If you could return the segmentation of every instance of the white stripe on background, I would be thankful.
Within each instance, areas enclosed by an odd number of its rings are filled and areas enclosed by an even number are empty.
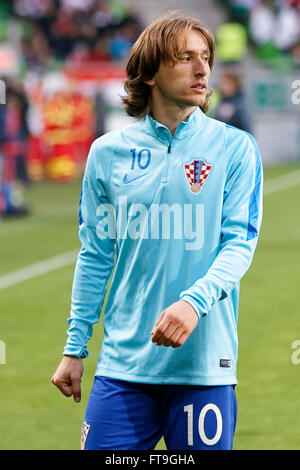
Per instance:
[[[67,252],[62,254],[51,258],[46,259],[13,272],[7,274],[0,277],[0,290],[10,287],[14,285],[33,278],[38,276],[58,269],[70,265],[76,261],[76,257],[80,249]]]
[[[58,269],[72,264],[76,261],[76,257],[80,249],[78,249],[55,256],[28,266],[0,277],[0,290],[4,289],[22,282]],[[284,175],[272,178],[264,183],[264,196],[276,193],[280,191],[285,190],[300,184],[300,170],[295,170],[297,171],[290,172]]]
[[[280,176],[275,177],[265,181],[264,188],[264,195],[267,195],[279,192],[280,191],[285,190],[298,185],[299,183],[300,185],[300,170],[297,170]]]

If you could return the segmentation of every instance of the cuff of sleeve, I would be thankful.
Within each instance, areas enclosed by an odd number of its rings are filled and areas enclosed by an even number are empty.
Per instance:
[[[87,350],[87,342],[90,337],[90,326],[85,322],[78,318],[70,317],[68,320],[69,328],[67,332],[67,341],[62,355],[71,355],[77,357],[86,358],[89,354]]]
[[[199,309],[195,302],[193,298],[187,295],[184,295],[180,297],[180,300],[184,301],[190,304],[193,308],[197,314],[199,319],[201,316],[203,316],[199,310]]]
[[[85,358],[89,356],[89,353],[85,347],[84,348],[79,346],[76,347],[74,344],[74,346],[67,344],[64,349],[63,353],[61,354],[66,355],[74,356],[76,357]]]

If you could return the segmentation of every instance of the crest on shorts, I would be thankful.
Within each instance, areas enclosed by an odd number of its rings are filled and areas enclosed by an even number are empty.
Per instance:
[[[85,444],[88,434],[90,427],[90,426],[85,420],[82,425],[81,434],[81,450],[84,450],[85,448]]]
[[[208,164],[202,160],[194,160],[189,163],[184,165],[184,169],[186,178],[189,184],[191,192],[195,193],[199,193],[201,190],[213,166]]]

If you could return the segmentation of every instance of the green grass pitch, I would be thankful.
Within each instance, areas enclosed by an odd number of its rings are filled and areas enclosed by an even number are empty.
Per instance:
[[[291,362],[292,342],[300,338],[299,316],[300,294],[300,185],[266,196],[264,202],[264,217],[261,235],[253,264],[242,281],[239,319],[238,418],[234,449],[300,449],[299,429],[300,417],[300,400],[299,393],[300,367]],[[0,364],[0,449],[80,449],[80,431],[102,337],[101,321],[94,329],[94,335],[89,344],[90,356],[84,362],[85,371],[82,383],[83,396],[80,404],[66,398],[51,384],[50,379],[60,360],[66,336],[67,318],[69,314],[71,285],[74,266],[71,265],[26,281],[0,291],[0,339],[6,343],[6,365]],[[67,185],[40,183],[33,185],[29,192],[32,209],[31,216],[0,222],[0,276],[53,256],[78,248],[77,219],[80,182]],[[265,180],[299,169],[299,165],[265,169]],[[165,449],[163,440],[158,444],[157,449]]]

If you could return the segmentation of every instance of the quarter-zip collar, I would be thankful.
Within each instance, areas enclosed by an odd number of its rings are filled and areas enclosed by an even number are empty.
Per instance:
[[[174,139],[180,140],[185,138],[194,133],[195,131],[200,129],[206,116],[198,106],[189,116],[186,121],[181,121],[177,127],[174,136],[173,136],[168,128],[164,125],[153,119],[151,115],[148,113],[145,118],[145,123],[147,127],[154,131],[158,138],[164,142],[171,144]]]

